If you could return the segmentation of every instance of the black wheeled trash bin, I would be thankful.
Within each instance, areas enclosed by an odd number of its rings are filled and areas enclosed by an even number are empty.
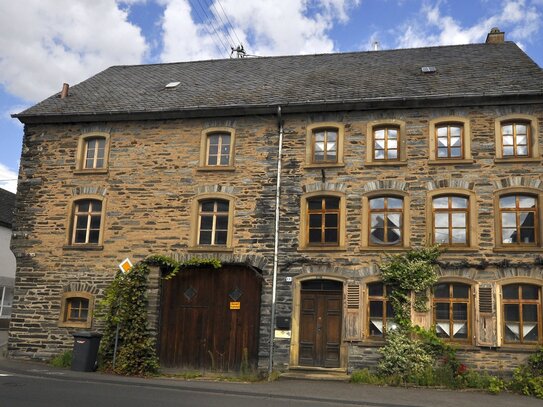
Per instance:
[[[76,371],[91,372],[96,370],[97,364],[97,359],[99,346],[102,335],[100,333],[94,332],[81,331],[73,334],[74,338],[74,343],[72,361],[71,370]]]

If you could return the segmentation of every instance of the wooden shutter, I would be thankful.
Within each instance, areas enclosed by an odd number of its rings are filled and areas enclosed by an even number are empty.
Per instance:
[[[345,322],[344,339],[348,341],[357,341],[362,340],[362,320],[361,297],[361,288],[359,284],[355,283],[350,283],[345,285]]]
[[[492,283],[479,284],[476,305],[476,320],[474,326],[475,327],[476,343],[479,346],[497,346],[497,327],[496,312],[497,312],[494,299],[495,297],[495,288]]]

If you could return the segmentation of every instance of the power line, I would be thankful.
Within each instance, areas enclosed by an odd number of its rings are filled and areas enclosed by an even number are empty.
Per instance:
[[[224,28],[225,26],[226,33],[229,38],[231,42],[230,46],[234,46],[236,45],[235,41],[231,35],[227,25],[224,21],[219,12],[213,1],[214,0],[211,0],[211,6],[215,11],[216,14],[220,20],[221,23]],[[237,45],[241,45],[239,42]]]
[[[214,43],[214,44],[218,52],[220,53],[224,52],[220,49],[225,45],[221,43],[223,42],[217,41],[218,37],[216,36],[214,37],[212,32],[210,31],[208,26],[205,21],[205,20],[202,16],[192,0],[189,0],[192,8],[193,9],[204,26],[209,36]]]
[[[218,32],[213,21],[208,15],[200,0],[197,0],[198,3],[202,11],[206,18],[206,20],[203,24],[209,23],[211,26],[213,30],[226,52],[228,52],[229,47],[228,46],[228,42],[227,40],[226,45],[221,37]]]
[[[241,41],[237,35],[235,30],[228,16],[225,12],[220,0],[216,0],[219,5],[228,23],[231,28],[234,35],[238,41],[238,45],[241,45]]]

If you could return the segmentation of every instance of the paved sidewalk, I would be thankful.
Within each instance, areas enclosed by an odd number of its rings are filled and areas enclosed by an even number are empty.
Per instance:
[[[301,400],[311,402],[326,400],[337,406],[400,407],[460,407],[474,406],[481,407],[523,407],[542,406],[543,402],[537,399],[505,393],[496,396],[477,392],[457,391],[415,388],[382,387],[338,382],[291,380],[280,380],[273,382],[249,383],[226,382],[197,380],[191,381],[166,378],[155,378],[149,379],[118,376],[96,372],[88,373],[56,368],[41,363],[0,359],[0,374],[10,374],[22,376],[29,376],[39,379],[102,383],[104,386],[115,385],[136,386],[216,394],[255,395],[287,400]]]

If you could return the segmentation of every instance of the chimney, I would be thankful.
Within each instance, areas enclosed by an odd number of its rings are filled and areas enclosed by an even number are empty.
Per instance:
[[[488,44],[493,44],[504,43],[504,37],[505,33],[500,31],[500,29],[496,27],[493,27],[487,35],[486,42]]]
[[[64,82],[60,96],[61,99],[63,99],[67,97],[69,93],[69,84],[65,83]]]
[[[380,49],[380,43],[378,41],[374,41],[372,44],[372,47],[373,51],[379,51]]]

